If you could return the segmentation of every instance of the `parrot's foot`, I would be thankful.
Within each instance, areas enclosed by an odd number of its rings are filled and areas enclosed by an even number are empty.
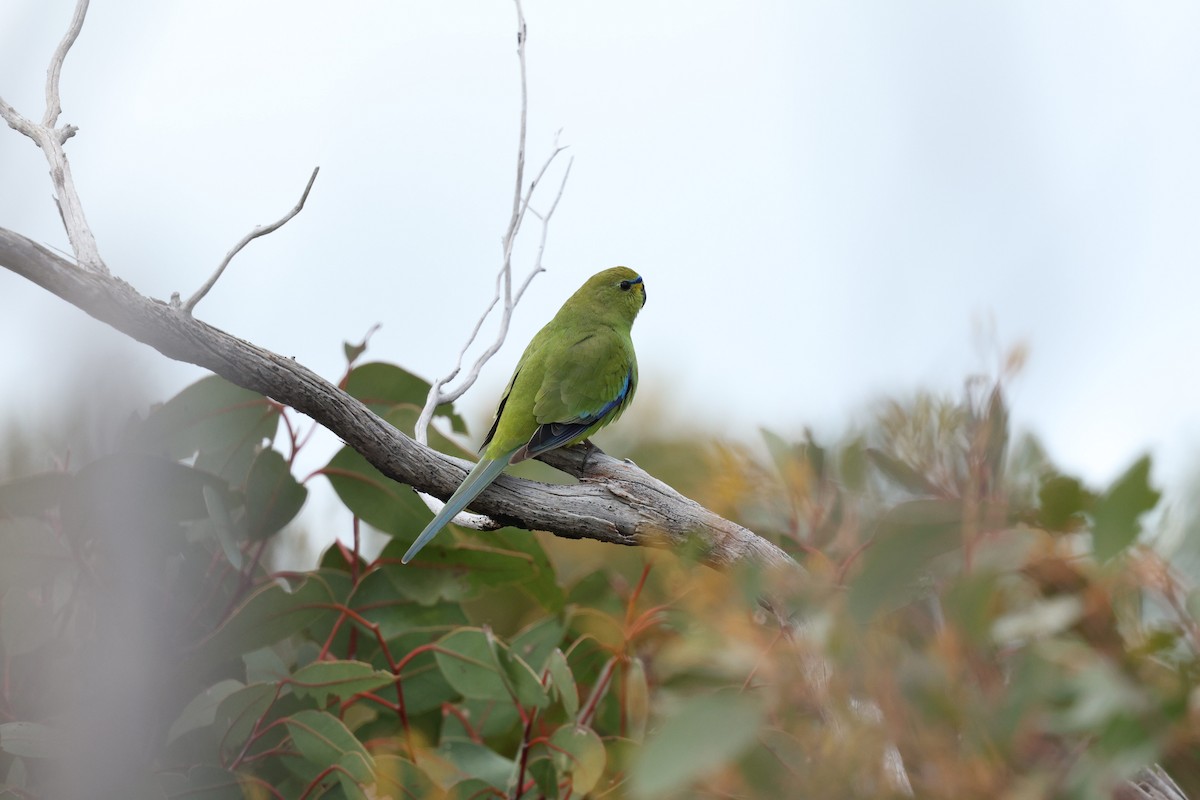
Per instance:
[[[591,442],[590,438],[586,438],[580,443],[585,449],[584,455],[581,466],[581,470],[586,472],[588,467],[588,462],[594,452],[600,452],[599,448]]]

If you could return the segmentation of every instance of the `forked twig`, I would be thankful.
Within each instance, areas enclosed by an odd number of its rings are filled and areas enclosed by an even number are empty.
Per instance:
[[[530,206],[533,194],[553,162],[566,147],[559,146],[557,133],[552,151],[527,188],[524,184],[526,152],[528,101],[526,70],[527,28],[520,0],[514,0],[518,19],[517,51],[520,77],[521,103],[516,172],[512,211],[502,242],[503,260],[496,278],[495,292],[458,354],[455,365],[449,373],[433,382],[414,430],[415,439],[422,444],[428,444],[428,427],[438,405],[459,399],[476,381],[483,367],[501,348],[506,339],[514,309],[535,276],[544,271],[542,261],[550,220],[562,196],[572,163],[568,163],[555,198],[545,215],[541,214]],[[543,222],[540,243],[532,269],[514,292],[512,257],[514,246],[527,212],[531,212]],[[460,374],[467,351],[474,343],[485,322],[502,299],[503,303],[496,338],[477,358],[462,381],[451,389],[444,388]],[[456,523],[481,530],[492,530],[503,526],[492,519],[478,515],[463,513],[454,519]],[[420,496],[431,509],[439,509],[442,501],[427,495]]]
[[[273,232],[281,227],[297,215],[303,209],[320,169],[318,165],[314,169],[302,194],[296,205],[280,219],[270,224],[256,227],[239,241],[226,255],[214,273],[182,306],[182,311],[191,314],[195,306],[213,287],[233,258],[247,245],[255,239]],[[176,295],[172,300],[178,300]]]
[[[94,236],[86,220],[63,145],[79,130],[73,125],[56,126],[61,113],[60,82],[62,67],[67,54],[82,30],[90,0],[78,0],[69,28],[53,54],[47,71],[46,106],[41,123],[35,123],[22,115],[0,97],[0,116],[15,130],[31,138],[43,152],[50,166],[50,173],[56,194],[55,199],[76,260],[84,268],[108,276],[108,270],[100,256]]]

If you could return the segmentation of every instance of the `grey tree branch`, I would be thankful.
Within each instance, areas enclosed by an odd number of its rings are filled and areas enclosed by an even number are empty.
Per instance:
[[[0,264],[170,358],[199,365],[241,386],[263,394],[306,414],[346,442],[388,477],[434,495],[448,497],[464,477],[470,463],[438,453],[402,434],[357,400],[295,361],[226,333],[164,303],[143,296],[118,278],[82,270],[51,250],[15,232],[0,227]],[[630,463],[593,451],[583,469],[583,448],[551,452],[542,460],[580,479],[580,485],[554,485],[502,476],[472,505],[500,524],[547,531],[566,538],[587,538],[616,544],[678,547],[689,541],[699,541],[706,562],[717,568],[745,562],[764,567],[799,567],[784,551],[746,529],[716,515]]]
[[[55,126],[61,113],[60,84],[61,70],[67,54],[81,31],[89,4],[88,0],[78,0],[69,29],[53,54],[47,73],[46,94],[46,106],[41,123],[35,123],[20,114],[0,97],[0,114],[10,127],[32,139],[43,152],[50,166],[50,176],[56,192],[55,199],[72,248],[80,265],[89,270],[106,275],[108,270],[100,256],[94,236],[86,220],[63,144],[76,133],[77,129],[74,125]]]
[[[280,228],[302,211],[319,172],[319,166],[314,169],[302,194],[296,205],[280,219],[268,225],[257,226],[245,236],[229,251],[213,274],[181,307],[184,312],[190,314],[196,305],[213,287],[233,258],[247,245],[256,238],[269,234]]]

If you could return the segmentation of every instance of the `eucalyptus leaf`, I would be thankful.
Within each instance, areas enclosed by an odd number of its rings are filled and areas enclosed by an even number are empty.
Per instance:
[[[573,724],[568,724],[561,727],[551,735],[550,741],[554,754],[553,759],[560,774],[570,776],[574,792],[580,795],[586,795],[593,789],[603,773],[606,762],[606,752],[600,737],[589,727]]]
[[[449,684],[465,697],[479,699],[503,700],[518,699],[524,704],[543,707],[548,703],[548,696],[530,667],[517,657],[511,655],[503,645],[495,642],[481,629],[464,628],[455,631],[440,640],[435,657],[439,668]],[[503,656],[498,656],[494,649],[503,649]]]
[[[339,764],[352,779],[360,784],[374,783],[375,761],[363,746],[338,718],[324,711],[308,709],[299,712],[285,719],[284,723],[297,749],[306,760],[322,769],[332,764]]]
[[[246,505],[246,527],[248,537],[252,540],[262,540],[276,533],[297,516],[307,497],[309,491],[295,479],[282,455],[271,449],[265,449],[258,454],[251,466],[245,487]]]
[[[375,669],[369,664],[358,661],[315,661],[295,671],[289,680],[293,693],[302,698],[312,697],[322,707],[332,698],[346,699],[362,692],[369,692],[395,683],[394,676],[389,672]]]
[[[1092,508],[1094,549],[1098,559],[1105,560],[1114,557],[1132,543],[1142,531],[1138,519],[1157,505],[1161,494],[1149,485],[1150,456],[1143,456],[1112,484],[1108,490],[1096,500]]]
[[[574,719],[579,710],[579,701],[577,685],[566,657],[561,650],[556,648],[549,657],[547,666],[555,692],[559,698],[568,717]]]
[[[220,659],[253,651],[296,633],[319,620],[322,616],[335,614],[330,608],[333,598],[328,584],[317,575],[311,573],[291,591],[276,583],[269,583],[259,587],[240,603],[226,619],[204,639],[193,646],[193,651],[211,659]]]
[[[765,712],[757,697],[743,692],[726,691],[692,698],[666,720],[637,753],[630,772],[632,796],[638,798],[657,798],[682,789],[717,770],[743,753],[755,740]]]

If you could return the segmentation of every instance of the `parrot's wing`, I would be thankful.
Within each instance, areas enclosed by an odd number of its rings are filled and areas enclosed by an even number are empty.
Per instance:
[[[545,349],[548,338],[547,328],[543,328],[531,341],[519,360],[498,404],[492,424],[480,447],[480,452],[484,451],[492,441],[497,431],[503,413],[519,376],[526,365],[539,363],[541,354]],[[535,365],[531,370],[536,375],[537,369]]]
[[[568,348],[547,359],[546,373],[534,403],[534,414],[539,426],[527,444],[513,457],[514,463],[561,446],[586,434],[589,430],[601,427],[619,416],[636,389],[637,371],[631,347],[627,346],[616,336],[599,333],[585,336]]]
[[[489,445],[494,437],[499,425],[500,419],[510,395],[514,384],[520,371],[520,363],[509,382],[499,403],[491,426],[488,432],[479,448],[480,453]]]

